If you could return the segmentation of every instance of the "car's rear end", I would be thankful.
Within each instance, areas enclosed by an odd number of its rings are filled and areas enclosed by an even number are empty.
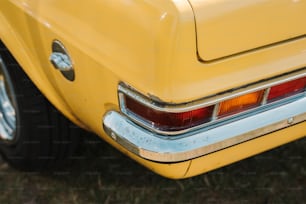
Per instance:
[[[306,135],[306,95],[305,91],[306,83],[306,21],[306,1],[209,1],[189,0],[194,16],[194,25],[188,27],[187,21],[182,20],[177,28],[183,27],[171,52],[169,63],[160,68],[158,78],[161,85],[157,84],[151,89],[147,90],[145,86],[124,80],[118,86],[120,112],[112,111],[108,112],[104,119],[104,127],[108,135],[125,148],[137,155],[150,161],[168,164],[190,162],[183,177],[193,176],[253,155],[302,137]],[[166,176],[174,176],[167,172]],[[162,170],[158,173],[164,174]]]

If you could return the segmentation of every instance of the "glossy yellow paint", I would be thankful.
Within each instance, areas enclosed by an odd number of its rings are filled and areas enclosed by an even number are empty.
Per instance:
[[[290,128],[284,132],[288,131],[294,136],[275,143],[272,139],[267,139],[265,148],[253,149],[235,157],[222,159],[228,152],[242,151],[256,143],[248,142],[246,146],[239,146],[211,155],[191,161],[173,164],[161,164],[142,159],[127,151],[106,136],[102,128],[102,119],[107,110],[118,110],[117,87],[119,82],[123,81],[146,95],[153,95],[163,101],[177,103],[186,102],[290,71],[306,66],[306,38],[288,42],[264,49],[209,63],[204,63],[198,60],[197,52],[196,29],[193,10],[188,1],[144,0],[93,0],[89,2],[70,0],[0,0],[0,38],[9,49],[33,81],[54,105],[75,123],[92,131],[123,152],[155,172],[171,178],[180,178],[192,176],[252,155],[274,146],[279,145],[305,135],[305,123],[303,125],[304,131],[298,126]],[[74,82],[67,81],[49,62],[49,57],[51,53],[51,44],[54,39],[60,40],[69,52],[73,61],[76,77]],[[220,158],[220,163],[213,162],[214,158]],[[282,131],[273,134],[283,135]],[[207,167],[202,167],[204,162]]]
[[[228,1],[220,0],[209,1],[197,0],[190,0],[195,12],[195,16],[197,27],[198,45],[199,55],[203,60],[207,61],[228,56],[280,42],[290,39],[306,35],[306,23],[304,19],[306,18],[306,0],[293,1],[283,0],[262,0],[258,1],[250,0],[232,0]]]

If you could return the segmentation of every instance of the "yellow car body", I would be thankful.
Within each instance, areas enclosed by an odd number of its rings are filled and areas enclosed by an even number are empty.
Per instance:
[[[305,76],[306,58],[306,1],[268,0],[238,0],[230,1],[208,0],[184,0],[180,1],[166,0],[151,0],[147,1],[135,0],[74,1],[70,0],[0,0],[0,38],[30,78],[55,107],[76,124],[95,133],[122,152],[158,174],[171,178],[186,178],[200,174],[240,160],[303,137],[306,135],[305,112],[299,116],[298,122],[291,123],[282,121],[279,128],[264,132],[249,140],[208,153],[180,160],[157,161],[139,156],[136,151],[132,151],[111,137],[103,127],[104,117],[111,111],[121,114],[118,98],[118,85],[122,82],[148,98],[169,104],[181,104],[191,102],[271,78],[298,71],[300,76]],[[75,73],[75,81],[69,81],[50,63],[49,58],[52,52],[51,46],[55,39],[64,45],[72,60]]]

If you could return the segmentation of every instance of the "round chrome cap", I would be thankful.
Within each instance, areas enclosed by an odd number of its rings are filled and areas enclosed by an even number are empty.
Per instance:
[[[50,56],[50,61],[56,69],[58,69],[66,79],[70,81],[74,81],[75,77],[75,73],[73,68],[73,64],[71,59],[67,51],[64,46],[60,41],[56,40],[54,40],[52,44],[52,52]]]

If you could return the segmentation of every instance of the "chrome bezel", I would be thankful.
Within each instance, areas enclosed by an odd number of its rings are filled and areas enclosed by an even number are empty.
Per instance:
[[[118,93],[121,112],[131,119],[132,121],[145,128],[153,132],[166,136],[181,135],[199,129],[215,127],[221,125],[222,125],[250,116],[266,110],[274,108],[306,96],[305,91],[301,93],[267,104],[267,98],[271,87],[290,81],[301,78],[306,76],[306,68],[303,68],[296,71],[260,81],[241,87],[233,89],[197,100],[185,103],[177,104],[156,101],[138,92],[134,89],[124,83],[120,83],[118,87]],[[176,131],[167,131],[159,130],[147,121],[141,118],[127,109],[125,104],[124,95],[131,97],[135,100],[146,106],[155,110],[166,112],[175,113],[188,111],[206,107],[208,106],[215,105],[215,107],[211,121],[206,123],[182,130]],[[258,91],[265,90],[264,96],[260,106],[241,112],[241,113],[221,118],[217,118],[217,114],[219,106],[215,104],[218,104],[223,101],[230,99],[246,94]]]

